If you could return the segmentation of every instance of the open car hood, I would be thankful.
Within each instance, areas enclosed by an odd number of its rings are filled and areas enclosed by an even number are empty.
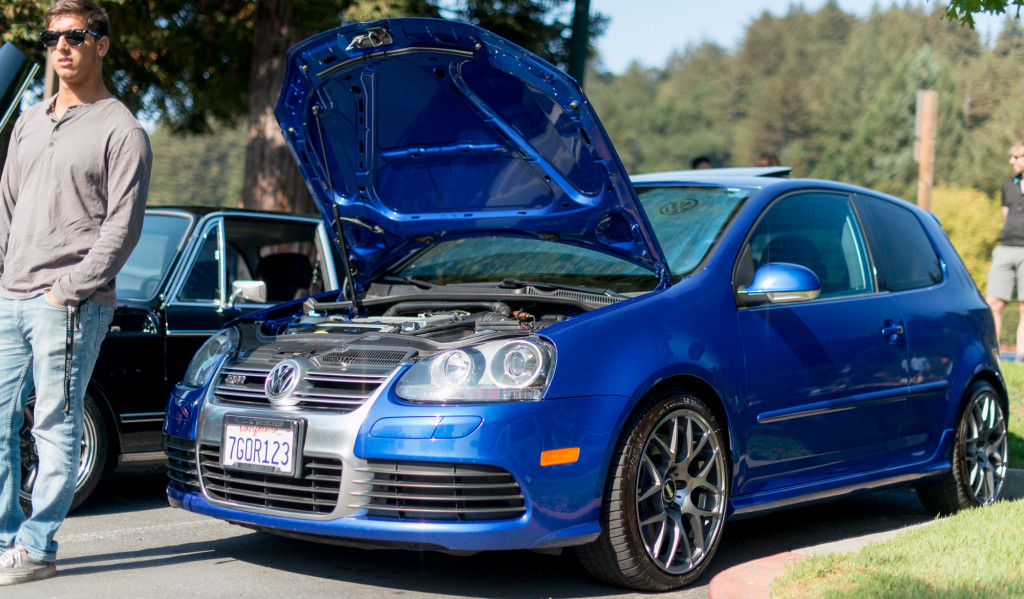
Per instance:
[[[426,245],[459,237],[500,234],[534,236],[597,249],[646,267],[667,282],[670,278],[665,259],[627,176],[587,98],[571,78],[537,56],[489,32],[467,23],[432,19],[395,19],[344,26],[313,37],[289,49],[283,89],[275,113],[308,187],[335,238],[339,221],[359,287],[397,260]]]
[[[38,65],[30,62],[26,56],[15,46],[8,42],[0,46],[0,131],[4,128],[15,112],[22,95],[39,69]]]

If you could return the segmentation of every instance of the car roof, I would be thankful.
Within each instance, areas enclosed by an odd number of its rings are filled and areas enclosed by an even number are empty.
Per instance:
[[[304,218],[319,221],[320,217],[314,214],[298,214],[281,211],[276,211],[240,208],[232,207],[221,207],[198,205],[181,205],[147,204],[146,211],[170,211],[183,212],[202,217],[214,213],[220,213],[234,215],[276,216],[294,218]]]
[[[703,169],[668,171],[631,175],[630,179],[634,184],[663,183],[671,182],[676,183],[690,182],[695,183],[710,183],[737,182],[742,179],[759,178],[787,178],[793,167],[784,166],[782,167],[738,167]],[[762,186],[765,181],[761,181]]]

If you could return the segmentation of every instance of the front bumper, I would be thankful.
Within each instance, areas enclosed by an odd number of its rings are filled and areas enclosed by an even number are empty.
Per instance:
[[[468,551],[560,547],[588,543],[598,536],[600,508],[612,449],[629,404],[626,397],[597,396],[494,405],[432,406],[403,404],[387,391],[351,413],[341,414],[207,403],[189,419],[180,408],[194,398],[188,389],[177,388],[172,396],[165,431],[178,447],[191,443],[196,478],[189,481],[173,475],[167,494],[173,506],[247,526],[322,540],[326,538],[363,544]],[[341,477],[324,507],[298,512],[287,505],[266,501],[267,492],[252,498],[230,493],[234,473],[215,462],[226,415],[301,419],[305,432],[303,455],[309,459],[337,461]],[[579,447],[579,458],[570,463],[541,466],[542,451]],[[438,470],[443,481],[425,492],[418,490],[422,470]],[[306,491],[307,481],[298,481],[299,490],[324,505],[322,490]],[[277,479],[266,479],[260,482],[277,494]],[[481,482],[505,489],[498,493]],[[187,446],[178,456],[190,456]]]

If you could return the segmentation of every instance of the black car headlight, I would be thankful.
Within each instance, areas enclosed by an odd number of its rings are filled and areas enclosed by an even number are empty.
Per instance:
[[[487,342],[476,346],[442,352],[415,364],[401,377],[396,386],[396,394],[407,401],[441,403],[476,403],[533,401],[542,399],[548,385],[554,362],[554,348],[550,343],[539,338],[530,338]]]
[[[237,349],[239,340],[238,330],[232,327],[218,332],[208,339],[195,354],[185,373],[183,382],[187,385],[200,387],[206,384],[224,357]]]

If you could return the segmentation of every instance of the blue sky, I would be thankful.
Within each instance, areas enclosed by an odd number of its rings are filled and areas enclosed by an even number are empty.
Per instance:
[[[746,28],[765,11],[777,16],[784,16],[792,5],[802,5],[807,11],[817,11],[827,0],[806,0],[802,1],[782,0],[591,0],[591,11],[611,16],[611,23],[597,44],[605,70],[621,75],[633,60],[647,67],[662,67],[673,50],[683,51],[687,46],[712,41],[729,50],[735,49]],[[862,17],[867,16],[876,4],[883,7],[919,4],[930,10],[935,3],[946,7],[945,0],[911,0],[895,2],[891,0],[839,0],[838,4],[844,11]],[[976,28],[982,35],[994,37],[1001,27],[1002,17],[978,16]]]

